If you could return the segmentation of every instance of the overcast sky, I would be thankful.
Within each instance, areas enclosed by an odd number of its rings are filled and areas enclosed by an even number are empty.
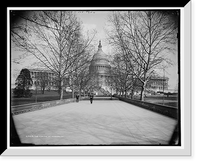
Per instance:
[[[105,28],[107,28],[108,21],[108,16],[110,13],[110,11],[77,11],[77,17],[79,18],[83,25],[84,29],[84,31],[95,29],[97,32],[97,34],[95,38],[94,43],[96,45],[95,49],[97,50],[98,46],[98,42],[100,39],[103,47],[103,51],[107,54],[111,54],[112,53],[109,45],[106,39],[106,35]],[[169,77],[169,88],[174,90],[175,86],[176,88],[178,75],[177,74],[178,70],[177,65],[177,53],[170,55],[171,60],[173,60],[175,65],[167,69],[166,68],[165,76]],[[11,62],[11,81],[12,85],[14,83],[17,76],[22,68],[26,67],[30,68],[30,62],[34,62],[36,60],[32,57],[28,57],[20,61],[20,64]],[[22,54],[22,52],[19,52],[13,49],[11,49],[11,58],[12,60],[18,57],[19,54]],[[162,77],[163,75],[163,70],[160,70],[160,73]]]
[[[106,25],[108,24],[108,15],[112,12],[108,11],[93,11],[89,12],[81,11],[76,13],[78,14],[77,15],[80,19],[83,24],[84,29],[86,30],[90,30],[95,29],[97,32],[94,42],[94,44],[98,46],[99,39],[100,41],[101,39],[102,47],[103,45],[103,49],[107,54],[111,53],[110,50],[108,43],[106,39],[106,35],[105,30],[107,27]]]

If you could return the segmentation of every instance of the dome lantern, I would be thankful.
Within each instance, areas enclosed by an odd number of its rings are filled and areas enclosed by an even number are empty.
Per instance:
[[[101,40],[99,40],[99,42],[98,49],[102,49]]]
[[[96,53],[95,53],[93,57],[90,65],[91,71],[94,69],[92,68],[99,67],[102,69],[100,70],[107,70],[109,68],[110,68],[109,60],[107,59],[107,55],[103,52],[101,42],[101,40],[99,40],[98,49]],[[107,69],[105,69],[106,67]]]
[[[102,47],[101,40],[99,40],[99,43],[97,52],[94,54],[92,62],[96,63],[100,63],[98,62],[103,63],[107,65],[108,62],[107,55],[103,52]]]

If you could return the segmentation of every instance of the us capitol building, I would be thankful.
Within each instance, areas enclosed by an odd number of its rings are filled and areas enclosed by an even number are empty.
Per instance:
[[[101,41],[99,41],[98,49],[97,51],[94,55],[92,59],[91,63],[89,67],[89,71],[93,78],[92,79],[94,85],[93,86],[93,92],[97,94],[95,95],[102,95],[111,93],[111,87],[110,87],[108,82],[109,80],[109,71],[111,68],[109,61],[106,54],[103,52],[102,48]]]
[[[98,49],[96,53],[94,54],[89,67],[89,71],[92,77],[90,83],[90,87],[89,92],[93,92],[97,95],[107,95],[115,93],[115,91],[111,84],[109,83],[110,79],[110,72],[111,66],[107,55],[103,52],[102,48],[101,41],[99,41]],[[52,72],[48,70],[41,70],[37,68],[38,69],[28,69],[30,70],[30,74],[33,81],[33,86],[30,88],[34,90],[41,82],[36,78],[39,77],[44,77],[41,79],[50,80],[48,81],[47,82],[47,87],[52,90],[56,90],[55,85],[52,80],[55,78],[55,73]],[[170,80],[166,77],[162,77],[156,76],[157,77],[152,77],[150,81],[147,85],[147,89],[150,89],[156,92],[159,91],[163,91],[163,87],[166,92],[168,89],[168,80]],[[70,81],[67,78],[66,81]]]
[[[91,83],[91,92],[95,92],[95,94],[100,95],[110,94],[111,92],[111,90],[108,84],[109,72],[109,71],[111,67],[109,63],[109,61],[106,54],[103,52],[102,48],[101,41],[99,41],[98,49],[96,53],[94,54],[89,67],[89,71],[92,76]],[[33,86],[30,88],[33,90],[40,87],[41,82],[40,81],[37,77],[40,77],[43,81],[43,79],[48,80],[46,86],[47,87],[48,87],[52,90],[56,90],[55,85],[53,82],[53,79],[55,79],[55,73],[54,73],[51,71],[46,69],[42,69],[36,68],[38,69],[29,69],[31,77],[33,81]]]
[[[98,49],[96,53],[94,55],[89,68],[90,74],[92,74],[93,77],[92,78],[94,85],[92,91],[98,95],[111,94],[115,93],[114,88],[113,90],[111,84],[109,84],[110,75],[109,72],[111,68],[109,61],[106,54],[103,52],[102,48],[101,41],[99,41]],[[147,85],[147,89],[149,89],[155,92],[160,91],[164,91],[162,90],[168,91],[168,82],[169,78],[165,77],[155,76],[157,77],[152,77],[150,81],[149,81]],[[139,89],[135,89],[138,90],[140,94],[140,86]]]

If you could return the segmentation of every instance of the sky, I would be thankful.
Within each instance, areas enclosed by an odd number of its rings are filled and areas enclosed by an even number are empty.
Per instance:
[[[98,43],[100,39],[103,47],[103,50],[108,54],[110,53],[110,49],[108,43],[106,39],[106,34],[105,29],[108,27],[106,26],[108,22],[108,17],[111,12],[107,11],[95,11],[87,12],[83,11],[81,12],[77,12],[77,15],[80,19],[83,24],[84,29],[85,31],[94,29],[98,32],[97,33],[95,37],[94,44],[98,46]]]
[[[108,17],[110,13],[109,11],[77,11],[76,14],[78,18],[82,23],[83,27],[83,31],[85,32],[89,30],[90,31],[94,29],[98,32],[97,33],[93,43],[96,46],[94,51],[97,51],[98,47],[98,43],[100,39],[101,40],[102,48],[105,53],[109,55],[112,53],[111,48],[108,43],[106,39],[106,34],[105,30],[107,27],[108,21]],[[173,54],[169,54],[171,60],[174,61],[174,66],[170,66],[172,67],[166,69],[164,74],[163,69],[157,70],[160,74],[162,77],[165,73],[165,76],[169,77],[169,89],[173,89],[176,88],[177,84],[178,76],[177,71],[178,73],[177,60],[177,53]],[[30,63],[35,61],[36,60],[32,57],[30,56],[26,58],[15,63],[11,62],[11,76],[12,74],[11,80],[12,85],[15,81],[15,80],[21,69],[26,67],[30,68],[31,67]],[[18,56],[22,54],[22,52],[18,51],[17,51],[11,47],[11,60],[18,58]]]

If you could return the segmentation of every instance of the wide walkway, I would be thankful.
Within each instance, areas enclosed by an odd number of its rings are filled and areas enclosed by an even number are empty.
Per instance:
[[[27,113],[13,116],[16,128],[22,143],[32,143],[38,145],[144,145],[151,144],[149,145],[167,144],[172,134],[177,121],[170,118],[132,105],[118,100],[94,100],[93,104],[89,104],[89,99],[78,103],[74,102],[74,103],[67,104]]]

